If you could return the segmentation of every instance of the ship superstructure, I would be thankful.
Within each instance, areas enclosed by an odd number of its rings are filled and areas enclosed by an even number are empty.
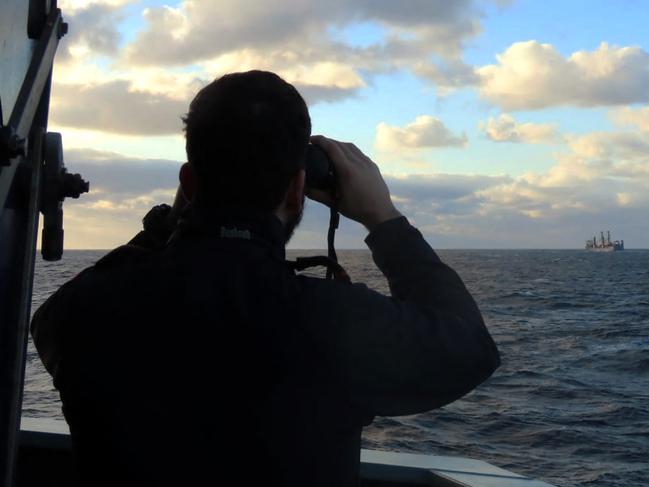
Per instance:
[[[606,239],[604,236],[604,232],[602,230],[600,233],[600,238],[599,242],[596,236],[586,241],[585,249],[592,251],[601,251],[605,252],[614,251],[624,251],[624,240],[619,240],[611,241],[610,231],[605,232],[607,233]]]

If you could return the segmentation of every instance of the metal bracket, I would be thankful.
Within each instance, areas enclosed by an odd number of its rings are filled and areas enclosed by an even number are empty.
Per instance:
[[[0,166],[9,166],[11,163],[11,159],[16,157],[25,155],[26,144],[26,140],[19,137],[11,126],[0,126]]]
[[[45,136],[44,148],[43,187],[41,198],[41,208],[44,218],[42,234],[41,251],[44,260],[51,261],[60,260],[63,252],[64,231],[63,226],[63,202],[66,197],[77,198],[82,194],[89,191],[89,182],[85,181],[79,174],[70,174],[65,167],[63,155],[62,138],[60,133],[48,132]]]

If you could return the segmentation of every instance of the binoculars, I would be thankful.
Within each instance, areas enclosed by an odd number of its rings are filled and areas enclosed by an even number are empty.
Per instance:
[[[332,163],[324,150],[314,144],[309,144],[307,150],[305,164],[305,170],[306,174],[305,183],[305,187],[333,192],[335,185],[335,176],[334,167]]]

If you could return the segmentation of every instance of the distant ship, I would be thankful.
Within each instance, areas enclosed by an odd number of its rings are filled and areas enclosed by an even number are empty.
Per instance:
[[[595,236],[593,238],[586,241],[585,249],[592,251],[608,252],[613,251],[624,251],[624,240],[618,241],[620,240],[611,241],[610,231],[607,231],[607,239],[604,238],[604,232],[600,232],[601,238],[599,242]]]

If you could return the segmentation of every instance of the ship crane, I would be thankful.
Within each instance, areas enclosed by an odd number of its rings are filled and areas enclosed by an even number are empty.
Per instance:
[[[607,230],[605,238],[604,232],[600,230],[600,238],[598,243],[597,235],[593,236],[592,240],[587,240],[585,246],[585,250],[604,252],[616,251],[620,251],[624,250],[624,240],[619,240],[611,241],[611,234],[610,230]]]

